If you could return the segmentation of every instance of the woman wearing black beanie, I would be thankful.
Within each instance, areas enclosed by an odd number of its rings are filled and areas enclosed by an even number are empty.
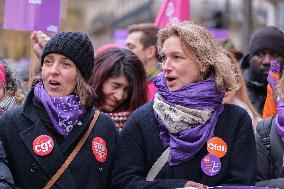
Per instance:
[[[27,97],[24,105],[12,111],[6,112],[0,120],[0,144],[1,165],[4,167],[7,174],[1,177],[1,182],[12,187],[29,188],[61,188],[76,189],[80,187],[85,189],[92,188],[100,189],[109,188],[110,168],[112,166],[113,158],[117,136],[117,131],[111,119],[105,114],[93,109],[96,97],[95,93],[85,80],[89,77],[94,64],[94,52],[92,44],[87,35],[81,32],[63,32],[56,35],[48,41],[43,51],[41,58],[42,71],[34,80],[34,85]],[[7,172],[9,167],[13,177]]]

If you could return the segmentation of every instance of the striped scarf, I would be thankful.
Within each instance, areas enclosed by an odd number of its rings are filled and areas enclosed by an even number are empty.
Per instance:
[[[12,96],[13,97],[9,96],[6,95],[0,103],[0,108],[2,113],[0,113],[0,115],[6,111],[12,108],[17,107],[19,106],[16,101],[16,99]]]
[[[120,131],[122,130],[124,126],[126,121],[130,114],[130,112],[119,112],[115,113],[108,113],[108,114],[112,119],[114,121],[115,125],[119,132]]]

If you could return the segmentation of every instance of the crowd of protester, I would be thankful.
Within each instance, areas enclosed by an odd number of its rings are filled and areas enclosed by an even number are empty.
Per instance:
[[[223,47],[210,33],[206,28],[188,21],[169,25],[161,30],[151,23],[134,24],[128,27],[129,34],[124,48],[114,44],[105,45],[95,51],[88,35],[82,32],[61,32],[52,37],[40,32],[32,32],[31,41],[36,63],[30,72],[30,90],[25,90],[20,78],[12,70],[4,59],[0,59],[0,188],[92,188],[101,189],[112,188],[116,189],[133,188],[204,188],[216,186],[248,186],[284,188],[284,79],[283,75],[284,61],[284,34],[278,27],[270,26],[260,28],[253,33],[249,42],[249,52],[241,58]]]

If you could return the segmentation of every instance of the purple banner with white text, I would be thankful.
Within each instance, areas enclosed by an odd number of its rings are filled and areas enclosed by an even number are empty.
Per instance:
[[[6,0],[4,10],[4,20],[3,29],[10,29],[30,31],[39,31],[57,33],[60,29],[60,0]]]

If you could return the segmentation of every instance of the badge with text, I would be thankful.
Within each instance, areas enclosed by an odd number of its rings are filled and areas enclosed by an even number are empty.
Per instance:
[[[207,150],[209,154],[212,154],[218,157],[218,158],[222,158],[227,152],[227,145],[221,138],[217,137],[212,137],[207,143]]]
[[[99,162],[104,162],[106,160],[107,154],[107,149],[105,140],[100,137],[95,137],[92,142],[92,150],[96,158]]]
[[[46,135],[41,135],[37,137],[33,142],[33,150],[37,155],[42,156],[48,155],[48,154],[52,152],[54,145],[53,139],[50,136]]]
[[[207,155],[202,159],[201,164],[202,171],[207,175],[210,176],[214,176],[219,173],[219,172],[221,169],[221,162],[219,158],[214,155],[210,154]]]

